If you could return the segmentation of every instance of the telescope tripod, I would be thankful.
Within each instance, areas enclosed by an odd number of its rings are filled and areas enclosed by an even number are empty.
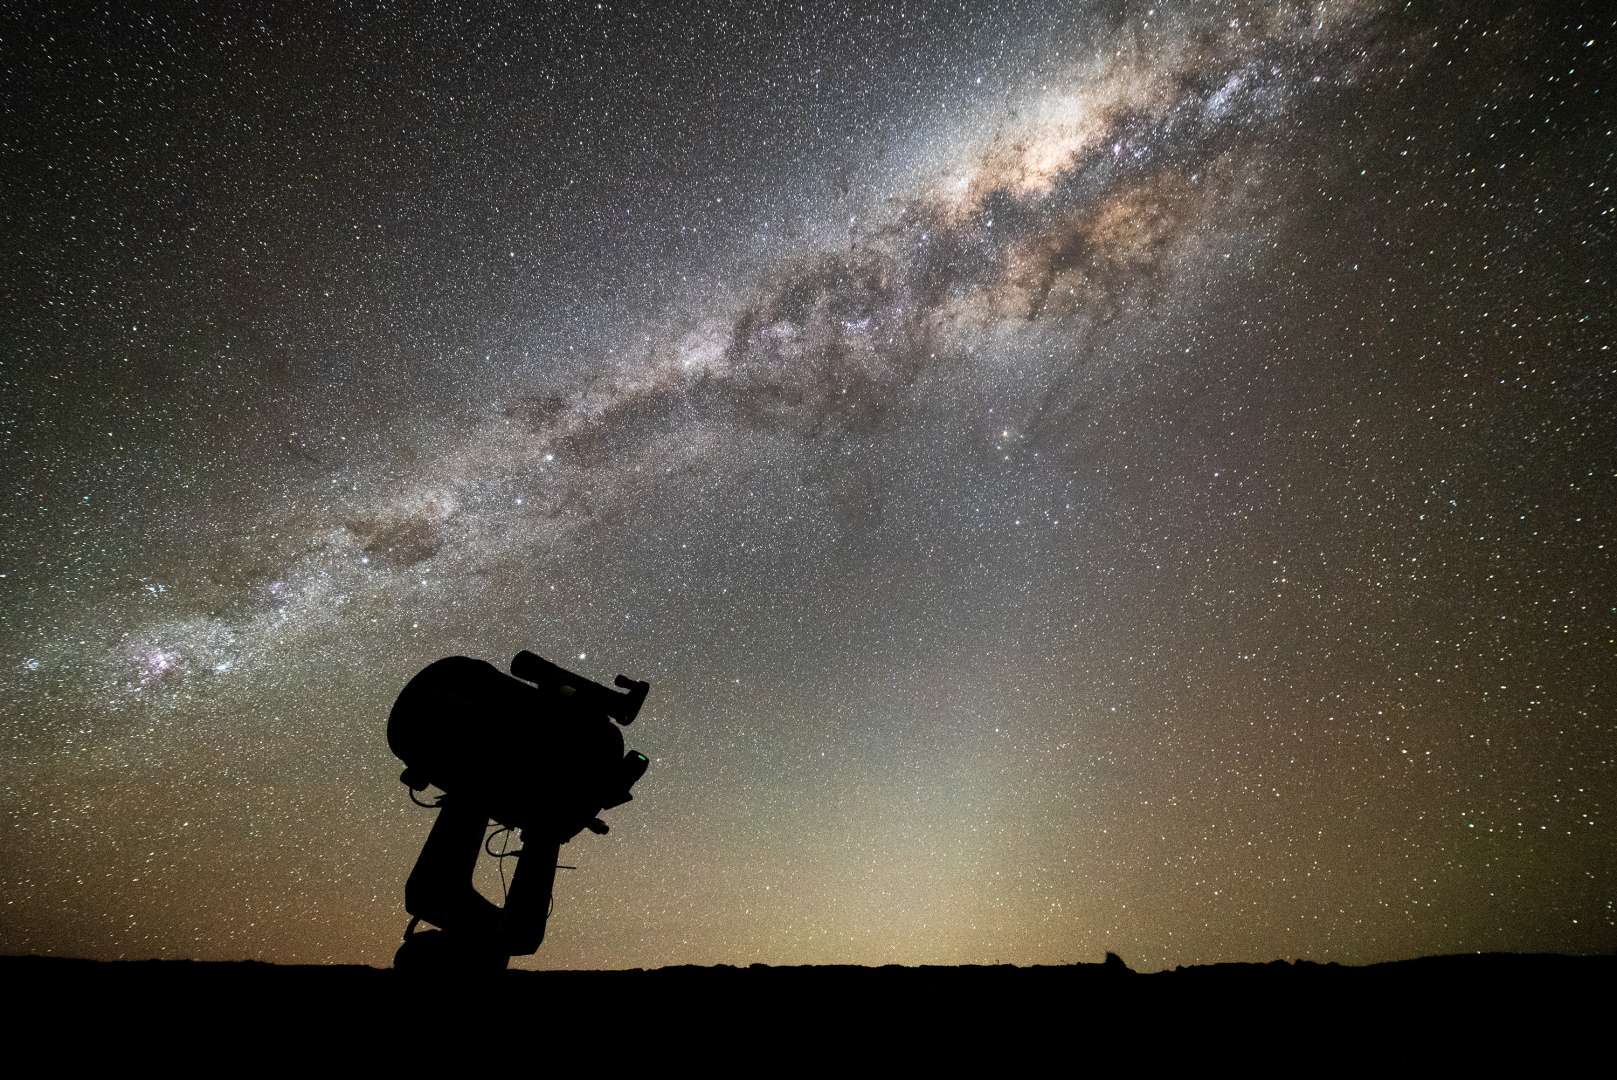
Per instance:
[[[511,956],[534,954],[542,943],[550,909],[560,847],[567,837],[558,830],[547,834],[534,826],[522,829],[520,851],[505,854],[518,860],[503,908],[484,897],[473,885],[473,872],[484,845],[490,817],[487,807],[446,793],[438,802],[438,815],[405,887],[405,907],[412,917],[393,962],[396,969],[421,972],[484,971],[504,969]],[[421,921],[433,924],[438,930],[417,930]]]

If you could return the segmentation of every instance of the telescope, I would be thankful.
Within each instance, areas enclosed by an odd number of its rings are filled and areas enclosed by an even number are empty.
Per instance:
[[[486,661],[460,656],[445,657],[425,667],[408,682],[393,705],[386,728],[389,747],[406,765],[400,778],[417,804],[437,809],[437,817],[405,885],[405,907],[411,918],[393,964],[398,970],[460,972],[504,970],[510,957],[535,953],[543,941],[561,846],[585,829],[601,835],[609,831],[599,813],[632,800],[631,789],[650,765],[646,755],[625,749],[620,727],[633,723],[645,700],[650,684],[618,675],[613,690],[525,650],[514,657],[508,675]],[[503,907],[484,897],[472,883],[478,857],[481,852],[518,860]],[[521,835],[519,851],[493,852],[489,824]],[[430,804],[416,795],[431,786],[443,793]]]

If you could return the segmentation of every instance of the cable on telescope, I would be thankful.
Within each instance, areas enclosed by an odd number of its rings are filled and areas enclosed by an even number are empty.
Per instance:
[[[513,832],[515,827],[507,825],[498,827],[494,832],[489,833],[485,840],[485,853],[497,859],[519,856],[523,850],[510,851],[506,850],[509,838],[509,834]],[[506,838],[502,842],[502,848],[500,852],[495,852],[491,845],[494,838],[502,835]]]
[[[497,831],[503,835],[501,852],[495,855],[502,889],[502,910],[508,898],[507,884],[503,868],[503,860],[506,856],[506,848],[512,831],[512,826],[506,826]],[[490,834],[484,843],[487,850],[490,842],[495,834]]]

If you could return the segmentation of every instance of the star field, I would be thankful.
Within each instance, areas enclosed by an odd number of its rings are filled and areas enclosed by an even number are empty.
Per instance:
[[[248,4],[4,16],[0,556],[0,950],[385,964],[403,927],[402,884],[430,822],[405,796],[383,736],[387,708],[414,671],[448,653],[504,661],[526,647],[605,682],[620,670],[653,686],[628,742],[653,762],[607,836],[569,843],[540,967],[641,967],[694,963],[1072,963],[1116,951],[1137,968],[1283,957],[1359,962],[1474,950],[1602,952],[1616,946],[1614,464],[1612,15],[1596,5],[1516,11],[1347,0],[1300,4],[576,5],[268,13]]]

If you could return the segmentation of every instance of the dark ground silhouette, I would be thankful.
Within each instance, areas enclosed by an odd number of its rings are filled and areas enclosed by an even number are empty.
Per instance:
[[[448,1045],[475,1032],[479,1047],[507,1053],[527,1035],[556,1036],[571,1045],[598,1040],[600,1054],[630,1066],[639,1055],[713,1053],[732,1064],[787,1052],[823,1063],[842,1055],[988,1053],[1025,1059],[1053,1053],[1070,1067],[1075,1057],[1236,1056],[1250,1064],[1279,1051],[1309,1055],[1308,1060],[1270,1059],[1270,1067],[1316,1067],[1342,1055],[1414,1054],[1425,1059],[1490,1059],[1500,1052],[1544,1058],[1603,1045],[1611,1016],[1617,956],[1483,954],[1426,958],[1358,967],[1314,963],[1220,964],[1138,975],[1121,962],[1053,967],[682,967],[620,971],[509,971],[454,978],[404,973],[383,968],[171,961],[112,962],[40,957],[0,957],[0,979],[16,1003],[7,1008],[24,1040],[70,1022],[79,1031],[197,1032],[200,1038],[262,1039],[353,1031],[378,1047]]]

